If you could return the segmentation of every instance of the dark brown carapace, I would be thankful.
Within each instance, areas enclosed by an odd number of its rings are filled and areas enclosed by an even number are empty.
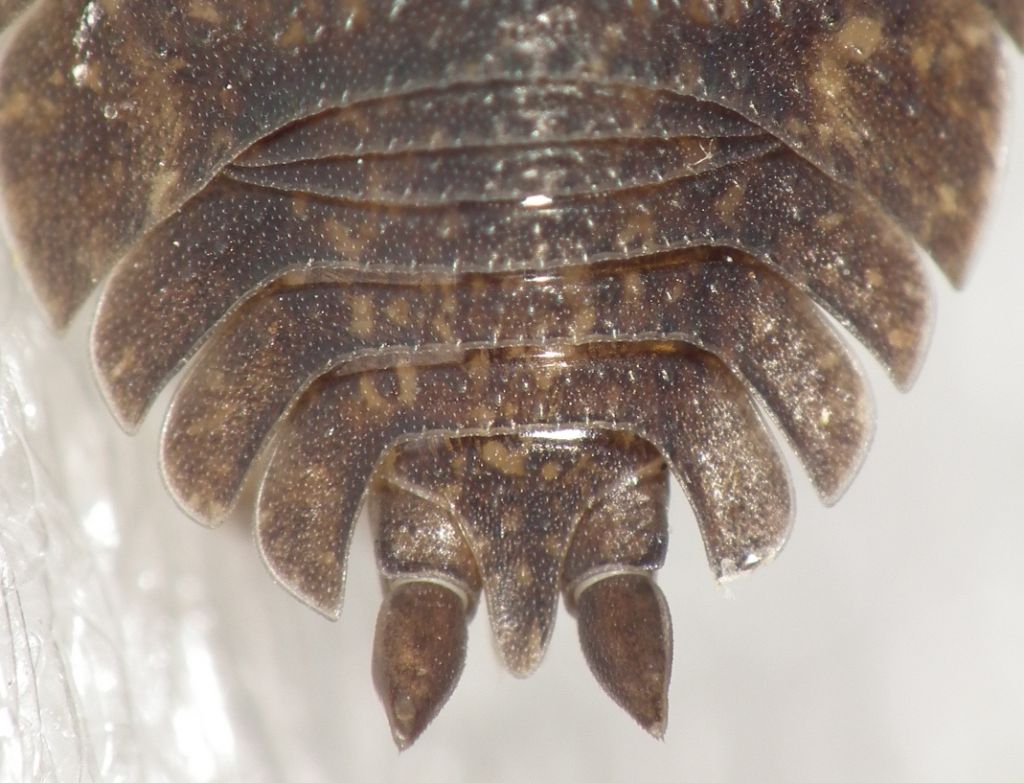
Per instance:
[[[865,455],[874,415],[859,369],[818,306],[851,331],[903,387],[912,381],[926,341],[931,309],[922,247],[955,284],[962,280],[997,163],[1001,127],[1003,32],[1024,38],[1024,4],[1018,0],[670,0],[195,0],[178,4],[149,0],[0,0],[0,24],[13,24],[0,77],[0,179],[15,256],[58,327],[104,282],[92,339],[96,369],[116,416],[130,430],[192,356],[165,423],[161,458],[170,490],[193,517],[213,526],[234,508],[253,465],[265,467],[255,514],[258,544],[275,577],[302,600],[330,617],[339,614],[351,531],[362,506],[368,507],[384,589],[373,672],[398,744],[412,743],[448,697],[463,667],[467,623],[484,593],[501,656],[522,676],[537,667],[550,635],[560,593],[577,619],[583,651],[600,684],[650,732],[663,733],[671,656],[669,612],[653,577],[665,558],[668,473],[684,488],[698,519],[714,574],[721,579],[769,560],[783,546],[793,514],[788,478],[761,410],[788,441],[826,503],[837,500]]]

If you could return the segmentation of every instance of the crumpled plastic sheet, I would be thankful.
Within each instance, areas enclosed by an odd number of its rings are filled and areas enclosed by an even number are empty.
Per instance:
[[[628,722],[589,679],[568,618],[561,618],[547,662],[524,684],[501,672],[488,646],[482,617],[472,625],[469,665],[458,693],[417,747],[399,757],[369,682],[369,652],[378,593],[365,528],[356,535],[346,610],[340,624],[328,623],[287,596],[264,571],[243,520],[211,532],[192,524],[167,500],[155,461],[157,417],[133,440],[119,432],[104,407],[86,362],[86,317],[63,338],[52,334],[6,258],[0,273],[0,782],[55,781],[604,780],[666,775],[707,781],[1020,780],[1024,775],[1024,612],[1024,524],[1024,411],[1021,407],[1024,269],[1018,223],[1024,203],[1024,151],[1016,145],[973,283],[962,297],[942,292],[935,350],[913,394],[899,398],[878,376],[880,434],[859,482],[835,510],[820,510],[808,485],[797,485],[806,510],[781,562],[732,587],[727,601],[708,577],[689,512],[675,502],[671,553],[662,582],[676,618],[678,642],[667,740],[656,744]],[[1014,137],[1024,135],[1024,115],[1018,98]]]

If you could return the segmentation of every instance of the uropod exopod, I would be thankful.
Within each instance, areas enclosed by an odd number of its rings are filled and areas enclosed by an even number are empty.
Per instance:
[[[671,658],[670,614],[654,575],[666,557],[668,484],[674,476],[695,511],[714,576],[725,578],[771,560],[784,545],[793,517],[790,483],[768,423],[784,436],[825,503],[837,501],[865,456],[874,416],[860,369],[823,311],[861,341],[901,388],[912,383],[927,340],[932,306],[922,249],[954,284],[963,281],[999,158],[1006,37],[1024,39],[1024,5],[1017,0],[819,0],[687,0],[653,4],[624,0],[345,0],[334,2],[0,0],[0,25],[14,25],[0,75],[0,186],[15,255],[55,326],[64,327],[96,286],[103,287],[91,337],[96,372],[117,420],[135,429],[164,386],[185,369],[162,430],[162,465],[169,488],[188,515],[214,526],[235,508],[253,469],[264,470],[254,513],[259,548],[276,579],[304,602],[331,618],[341,611],[348,545],[360,510],[367,507],[385,588],[372,670],[398,744],[417,738],[454,689],[465,659],[466,627],[483,594],[501,658],[516,675],[532,673],[544,655],[560,595],[577,621],[584,655],[602,687],[652,734],[665,731]]]

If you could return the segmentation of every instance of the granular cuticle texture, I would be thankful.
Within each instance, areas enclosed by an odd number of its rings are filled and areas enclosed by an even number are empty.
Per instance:
[[[126,430],[136,429],[168,382],[183,372],[164,425],[160,458],[169,489],[190,517],[213,526],[239,505],[247,481],[260,487],[253,511],[259,550],[282,585],[325,616],[341,612],[349,542],[358,515],[367,508],[385,595],[377,628],[372,672],[396,741],[403,748],[418,738],[455,688],[466,654],[466,627],[483,597],[503,662],[518,676],[532,673],[544,656],[560,596],[576,621],[585,658],[604,690],[653,735],[665,732],[673,641],[667,603],[654,579],[669,543],[665,512],[671,478],[687,493],[715,576],[723,580],[773,559],[793,523],[792,489],[772,429],[784,438],[824,503],[838,501],[866,454],[875,415],[860,369],[827,315],[863,344],[901,389],[914,381],[933,317],[926,254],[955,285],[963,282],[1000,159],[1005,59],[1024,35],[1024,7],[1016,0],[829,1],[423,0],[155,3],[0,0],[0,25],[14,25],[0,75],[0,184],[14,256],[56,328],[65,326],[96,287],[102,288],[92,334],[94,366],[113,413]]]

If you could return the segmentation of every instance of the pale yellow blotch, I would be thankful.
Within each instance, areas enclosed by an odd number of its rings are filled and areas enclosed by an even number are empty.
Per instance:
[[[547,364],[541,363],[534,369],[533,378],[538,390],[546,392],[552,387],[557,379],[561,376],[563,368],[557,364],[553,363]]]
[[[830,212],[820,216],[817,220],[818,229],[824,232],[830,232],[842,225],[843,221],[843,217],[840,213],[834,212]]]
[[[907,349],[912,347],[915,343],[914,334],[908,331],[899,328],[888,331],[889,342],[892,347],[898,349]]]
[[[385,309],[385,316],[390,322],[400,326],[404,326],[408,324],[410,319],[410,308],[408,302],[403,299],[396,299],[389,304]]]
[[[841,363],[841,359],[846,357],[841,357],[841,355],[835,352],[829,352],[822,354],[819,358],[819,365],[823,370],[830,371],[836,369]]]
[[[873,56],[884,39],[881,20],[865,16],[856,16],[849,19],[837,36],[837,42],[844,48],[849,59],[863,62]]]
[[[323,229],[324,236],[339,253],[350,258],[355,258],[360,256],[367,243],[367,238],[358,231],[343,224],[335,218],[329,218],[324,222]]]
[[[329,549],[319,549],[315,556],[318,562],[318,568],[327,571],[335,571],[338,567],[338,560],[336,554]]]
[[[361,396],[364,404],[367,409],[373,411],[377,411],[384,410],[390,407],[388,400],[380,393],[369,374],[362,374],[359,380],[359,387]]]
[[[484,380],[488,376],[490,368],[490,360],[488,356],[485,352],[477,352],[471,356],[464,366],[469,375],[473,380],[478,381]]]
[[[176,187],[180,179],[180,171],[176,169],[164,169],[153,177],[148,202],[148,209],[150,217],[157,219],[165,216],[168,206],[169,197]]]
[[[469,414],[470,421],[479,427],[487,427],[495,420],[494,410],[485,404],[483,404],[474,408]]]
[[[301,20],[296,18],[291,23],[285,33],[281,35],[277,42],[279,46],[284,49],[291,49],[300,45],[306,41],[306,32]]]
[[[552,481],[558,478],[561,474],[561,467],[557,462],[549,461],[542,466],[541,473],[542,478],[547,481]]]
[[[736,211],[743,202],[746,194],[746,188],[745,183],[735,182],[729,185],[729,186],[718,200],[715,206],[716,211],[723,221],[729,222],[733,221]]]
[[[818,69],[810,76],[810,82],[815,91],[832,101],[842,95],[846,84],[846,74],[844,68],[830,55],[826,55],[819,62]],[[829,127],[829,123],[823,123],[818,127]]]
[[[352,334],[364,339],[370,337],[374,330],[374,304],[371,298],[362,294],[352,294],[349,298],[349,304],[351,311],[351,321],[349,329]]]
[[[592,304],[588,301],[583,301],[578,304],[573,313],[573,325],[576,336],[582,336],[590,333],[596,323],[597,317],[596,311]]]
[[[432,326],[435,334],[442,341],[450,342],[454,340],[454,332],[451,325],[450,320],[442,315],[438,315],[432,322]]]
[[[930,72],[935,56],[935,47],[933,42],[927,40],[914,47],[911,57],[913,66],[920,76],[924,77]]]
[[[865,279],[868,285],[873,288],[879,288],[884,282],[884,276],[876,269],[869,269],[865,274]]]
[[[136,363],[136,356],[134,350],[128,349],[118,363],[109,371],[108,376],[111,380],[117,381],[125,372],[133,367]]]
[[[366,0],[342,0],[341,5],[341,14],[344,21],[345,29],[349,31],[363,27],[368,20],[369,12],[368,14]]]
[[[223,19],[215,5],[207,0],[192,0],[189,7],[188,16],[193,19],[198,21],[202,21],[215,26],[219,26],[223,23]]]
[[[481,450],[481,457],[488,466],[507,475],[524,476],[526,472],[525,467],[525,456],[520,450],[511,451],[501,442],[497,440],[487,440]]]
[[[33,103],[28,94],[22,91],[10,93],[0,105],[0,126],[4,126],[10,123],[19,122],[34,115],[31,110]]]
[[[632,215],[618,236],[619,245],[630,246],[637,244],[645,247],[653,243],[654,227],[653,221],[650,215],[645,213],[637,213]]]
[[[308,213],[310,201],[307,195],[296,193],[291,197],[291,210],[294,216],[300,219],[304,219]]]
[[[519,568],[517,570],[517,580],[521,586],[526,587],[532,584],[534,580],[534,575],[528,563],[525,562],[520,564]],[[534,647],[537,642],[533,642]]]
[[[943,213],[951,214],[959,211],[959,202],[957,190],[952,186],[948,184],[941,184],[938,189],[938,193],[940,201],[940,207]]]
[[[786,120],[785,125],[787,133],[796,139],[802,139],[806,137],[808,128],[805,122],[796,117],[791,117]]]
[[[645,292],[645,286],[642,276],[637,272],[632,270],[625,273],[622,277],[624,300],[629,304],[637,304],[643,301]]]
[[[418,391],[418,376],[416,368],[413,365],[407,364],[397,366],[395,370],[398,379],[399,389],[399,398],[402,403],[407,405],[411,405],[416,402]]]
[[[517,509],[510,509],[503,517],[501,521],[503,532],[512,533],[516,533],[521,529],[522,523],[522,513]]]

